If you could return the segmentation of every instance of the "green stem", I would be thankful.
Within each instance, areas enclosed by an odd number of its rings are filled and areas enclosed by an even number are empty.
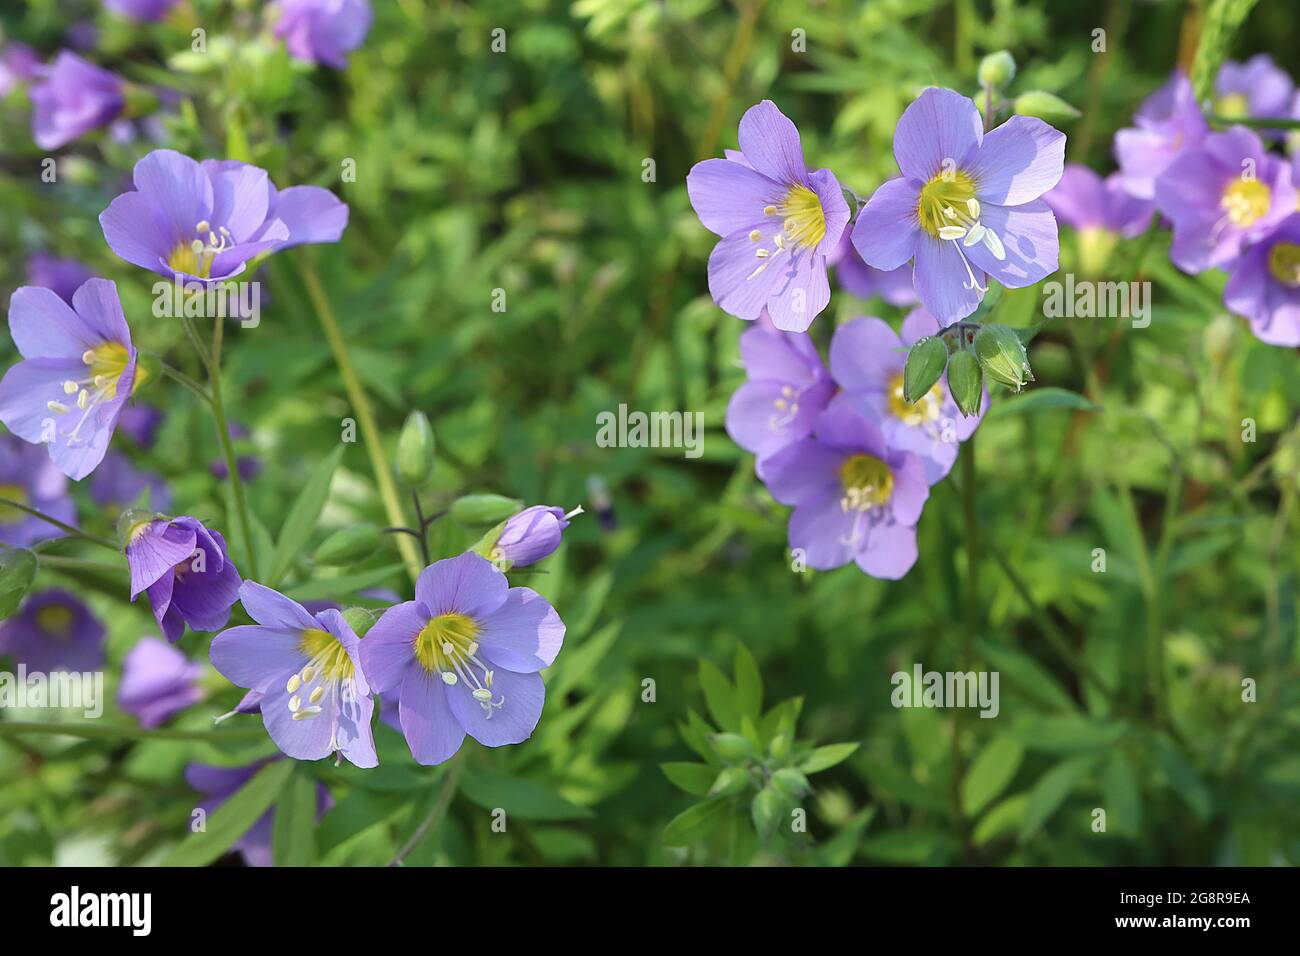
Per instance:
[[[416,830],[396,854],[388,866],[401,866],[403,862],[419,845],[428,833],[444,816],[456,791],[462,762],[458,754],[450,761],[445,770],[441,787],[432,809]]]
[[[256,580],[259,576],[256,555],[256,547],[241,478],[239,474],[238,462],[224,409],[220,369],[225,320],[219,317],[215,321],[212,347],[208,367],[211,396],[210,402],[224,459],[227,467],[228,477],[242,536],[245,544],[245,552],[251,577]]]
[[[248,741],[265,739],[265,731],[261,729],[237,730],[203,730],[149,729],[134,727],[105,725],[97,721],[64,722],[0,721],[0,737],[29,734],[70,736],[91,739],[153,739],[218,742],[223,741]]]
[[[383,505],[390,525],[401,528],[406,523],[395,482],[387,465],[378,429],[368,397],[354,367],[331,305],[321,286],[313,265],[305,254],[294,260],[331,349],[350,401],[356,413]],[[422,567],[414,542],[404,535],[394,539],[413,583],[418,577]]]
[[[43,513],[38,510],[7,498],[0,498],[0,506],[11,507],[26,513],[62,530],[68,534],[99,545],[120,554],[121,550],[118,544],[108,539],[85,532],[78,528]]]
[[[199,398],[206,404],[211,406],[212,399],[209,393],[203,388],[201,384],[182,372],[164,363],[160,366],[163,374],[177,382]]]

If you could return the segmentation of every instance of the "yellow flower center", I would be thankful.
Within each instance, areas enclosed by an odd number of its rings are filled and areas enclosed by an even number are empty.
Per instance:
[[[1272,247],[1269,253],[1268,264],[1269,270],[1273,277],[1283,284],[1292,287],[1300,286],[1300,245],[1287,242],[1277,242]]]
[[[65,638],[70,635],[73,619],[73,613],[71,609],[63,605],[54,604],[41,607],[36,614],[38,626],[46,634],[58,638]]]
[[[784,230],[790,242],[810,248],[815,248],[824,239],[826,232],[825,216],[820,200],[815,192],[803,185],[795,185],[788,193],[779,211],[784,221]]]
[[[1249,101],[1245,95],[1238,93],[1231,93],[1218,98],[1215,105],[1215,113],[1223,118],[1236,119],[1243,118],[1249,115]]]
[[[1233,225],[1239,228],[1247,228],[1268,213],[1270,205],[1271,192],[1268,186],[1256,179],[1236,179],[1224,190],[1221,200],[1221,205]]]
[[[466,615],[449,613],[432,618],[419,633],[414,642],[415,652],[418,662],[429,672],[454,671],[453,662],[456,658],[478,652],[476,638],[479,632],[479,625]]]
[[[925,394],[910,404],[905,400],[904,381],[903,373],[898,373],[890,382],[888,393],[888,403],[891,414],[909,427],[916,427],[934,421],[940,417],[943,394],[941,385],[937,383]]]
[[[917,215],[921,225],[932,237],[939,238],[941,228],[959,223],[959,217],[964,215],[968,207],[968,201],[976,196],[976,183],[970,175],[958,170],[944,170],[925,184],[920,190],[917,209]]]
[[[0,484],[0,498],[6,499],[25,506],[29,505],[30,501],[25,488],[21,485],[11,484]],[[29,516],[20,509],[7,504],[0,503],[0,526],[19,524]]]
[[[307,629],[302,632],[300,643],[300,649],[310,662],[308,666],[314,668],[329,681],[346,680],[352,678],[354,673],[354,665],[344,646],[333,634],[321,629]]]
[[[893,483],[892,474],[887,464],[875,456],[864,454],[857,454],[846,459],[840,467],[839,474],[844,493],[841,503],[842,510],[864,511],[885,504],[892,495]]]

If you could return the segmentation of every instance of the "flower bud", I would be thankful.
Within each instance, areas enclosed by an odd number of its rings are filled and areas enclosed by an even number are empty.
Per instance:
[[[973,353],[965,349],[961,349],[953,354],[948,363],[947,374],[948,388],[963,416],[970,417],[977,414],[982,400],[982,374],[979,362]]]
[[[780,791],[792,797],[799,797],[811,791],[811,786],[806,776],[796,768],[786,767],[773,772],[771,779],[771,784]]]
[[[460,497],[453,502],[450,508],[450,514],[459,523],[471,525],[482,525],[500,522],[519,512],[523,507],[522,501],[495,494],[473,494]]]
[[[1028,381],[1033,380],[1024,344],[1014,330],[1004,325],[990,324],[982,327],[974,341],[974,351],[983,370],[992,380],[1019,392]]]
[[[427,482],[433,471],[435,456],[435,439],[428,419],[421,411],[414,411],[409,414],[400,434],[397,452],[397,470],[399,478],[407,487],[416,488]]]
[[[981,61],[978,68],[978,81],[982,87],[1000,88],[1006,86],[1016,76],[1016,63],[1012,55],[1006,49],[986,55]]]
[[[754,752],[753,746],[747,738],[739,734],[733,733],[720,733],[713,736],[712,741],[715,752],[725,760],[734,761],[745,760],[753,756]]]
[[[757,832],[762,840],[767,840],[773,835],[779,823],[785,801],[782,795],[774,788],[769,786],[760,791],[751,803],[751,818]]]
[[[359,607],[352,607],[342,611],[342,616],[358,637],[362,639],[376,622],[377,618],[375,614],[368,609]]]
[[[370,556],[381,546],[383,534],[379,528],[369,524],[362,524],[338,530],[327,537],[316,550],[314,562],[325,565],[339,565]]]
[[[907,357],[904,372],[904,398],[907,403],[913,403],[928,393],[945,370],[949,355],[946,343],[940,338],[927,336],[917,341],[911,348]]]
[[[1080,116],[1080,111],[1056,95],[1043,91],[1036,90],[1023,93],[1014,99],[1014,112],[1019,115],[1036,117],[1054,125],[1070,121]]]
[[[4,620],[16,612],[23,598],[34,580],[38,565],[36,555],[30,550],[13,548],[0,550],[0,620]]]
[[[708,793],[709,797],[728,796],[738,793],[749,785],[751,779],[748,771],[740,767],[729,767],[723,769],[713,783]]]
[[[536,505],[525,509],[506,520],[501,527],[501,531],[489,550],[487,557],[496,563],[507,562],[509,566],[527,566],[543,559],[555,551],[561,543],[563,530],[570,525],[564,511],[558,507]]]

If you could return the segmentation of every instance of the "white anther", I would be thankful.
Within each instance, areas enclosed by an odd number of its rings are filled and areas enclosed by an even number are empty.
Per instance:
[[[93,350],[88,350],[83,353],[82,358],[83,364],[90,366],[94,364],[95,360],[95,354]]]
[[[967,200],[966,206],[972,218],[978,219],[980,215],[980,205],[977,199],[973,197]]]
[[[309,696],[309,703],[313,704],[317,704],[324,695],[325,692],[324,687],[318,686],[312,692]]]
[[[960,226],[944,226],[939,229],[939,238],[946,240],[956,240],[960,239],[966,235],[966,229]]]
[[[295,694],[288,699],[288,708],[291,713],[295,713],[301,708],[301,700],[299,696]]]
[[[760,230],[754,229],[749,234],[749,238],[751,242],[757,242],[761,240],[762,234]]]
[[[473,690],[472,695],[476,700],[482,702],[490,702],[492,696],[491,691],[483,688]]]
[[[57,414],[67,414],[70,409],[65,405],[56,401],[48,401],[47,406],[48,410]]]
[[[286,691],[291,694],[295,693],[300,687],[302,682],[300,676],[296,673],[290,677],[286,685]]]
[[[456,674],[452,672],[445,671],[441,673],[441,677],[444,683],[449,686],[454,686],[458,681]]]
[[[985,238],[987,231],[981,224],[976,223],[970,230],[963,241],[963,245],[968,247],[976,244]]]
[[[83,389],[78,394],[76,403],[79,409],[84,411],[89,407],[90,399],[89,392]]]
[[[64,382],[63,386],[63,390],[66,395],[71,395],[75,394],[79,391],[80,387],[76,382],[69,380]]]

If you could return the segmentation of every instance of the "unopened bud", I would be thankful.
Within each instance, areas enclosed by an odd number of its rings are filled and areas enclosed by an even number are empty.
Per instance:
[[[424,485],[432,474],[435,458],[435,439],[428,419],[421,411],[412,411],[408,417],[400,434],[397,453],[397,469],[399,478],[407,487],[416,488]]]
[[[989,378],[1018,392],[1025,384],[1033,379],[1024,344],[1014,330],[1004,325],[990,324],[982,327],[974,342],[974,350],[980,365]]]
[[[1061,124],[1079,118],[1081,112],[1056,95],[1045,91],[1036,90],[1023,93],[1014,99],[1014,111],[1017,115],[1036,117],[1052,124]]]
[[[981,60],[978,70],[978,81],[982,87],[1000,88],[1006,86],[1016,76],[1016,63],[1013,57],[1008,51],[1002,50],[987,55]]]
[[[907,403],[913,403],[928,393],[943,373],[947,364],[949,355],[946,343],[941,338],[928,336],[919,340],[911,347],[906,360],[904,372],[904,398]]]
[[[953,354],[948,363],[947,376],[949,390],[963,416],[970,417],[978,414],[982,396],[982,374],[979,362],[973,353],[965,349],[961,349]]]
[[[477,525],[493,524],[503,521],[523,509],[523,501],[494,494],[472,494],[460,497],[453,502],[450,508],[450,515],[461,524]]]

